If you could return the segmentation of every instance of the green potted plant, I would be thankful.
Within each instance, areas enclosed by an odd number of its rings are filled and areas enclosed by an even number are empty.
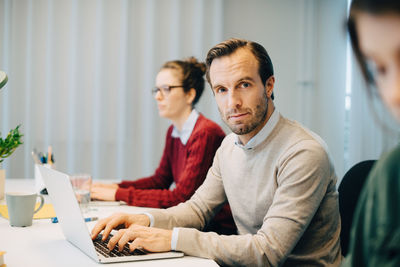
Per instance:
[[[1,133],[0,136],[0,198],[1,200],[4,196],[4,190],[5,174],[5,170],[1,169],[1,165],[5,158],[9,157],[15,150],[18,146],[22,144],[22,134],[20,134],[19,129],[20,125],[19,125],[14,129],[10,130],[10,131],[4,140],[1,137]]]
[[[19,145],[23,144],[21,139],[23,135],[19,133],[19,129],[20,125],[19,125],[14,129],[10,130],[10,131],[7,136],[4,140],[3,140],[0,135],[0,165],[4,160],[4,159],[10,156],[15,150]]]
[[[3,141],[2,137],[1,139],[1,132],[0,135],[0,199],[4,198],[5,172],[6,171],[1,168],[1,165],[4,159],[10,156],[15,150],[18,146],[22,144],[22,134],[20,134],[19,129],[20,125],[19,124],[16,128],[11,130]],[[8,80],[7,76],[4,72],[0,70],[0,89],[6,84]]]

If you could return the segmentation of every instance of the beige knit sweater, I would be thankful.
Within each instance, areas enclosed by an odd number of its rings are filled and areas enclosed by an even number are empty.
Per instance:
[[[340,234],[340,219],[338,207],[338,197],[335,172],[322,140],[318,137],[298,124],[279,115],[278,121],[265,139],[251,150],[245,150],[235,144],[236,136],[231,134],[226,137],[217,152],[206,179],[189,201],[165,210],[151,211],[154,218],[154,227],[167,228],[180,227],[178,236],[177,249],[189,255],[214,259],[218,263],[222,265],[249,266],[340,266],[341,254],[339,238]],[[208,234],[195,229],[202,229],[226,200],[228,200],[240,235],[223,236],[208,232]]]

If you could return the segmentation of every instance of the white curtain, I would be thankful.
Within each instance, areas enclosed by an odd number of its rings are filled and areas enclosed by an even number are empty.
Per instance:
[[[159,117],[151,92],[158,69],[165,61],[191,56],[204,60],[208,50],[222,40],[232,37],[244,38],[260,42],[268,51],[274,64],[276,81],[275,92],[277,109],[285,116],[299,121],[320,135],[329,145],[339,178],[345,171],[344,144],[346,65],[346,37],[343,25],[346,13],[346,0],[334,1],[304,0],[224,0],[84,0],[0,0],[0,68],[8,73],[9,82],[0,92],[0,129],[2,136],[20,123],[25,143],[2,165],[7,171],[7,177],[33,177],[33,163],[29,152],[34,148],[44,152],[51,144],[56,160],[56,168],[67,173],[88,172],[95,178],[115,178],[132,179],[151,174],[158,165],[163,149],[166,130],[170,122]],[[211,91],[207,87],[197,109],[229,132],[220,119]]]

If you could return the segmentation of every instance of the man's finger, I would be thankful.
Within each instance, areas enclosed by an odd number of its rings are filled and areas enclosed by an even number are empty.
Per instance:
[[[120,220],[119,216],[114,216],[107,224],[104,229],[103,233],[103,237],[102,239],[103,241],[107,239],[109,235],[112,230],[120,225]]]
[[[134,240],[135,240],[136,236],[134,232],[127,230],[125,230],[121,238],[119,239],[118,243],[119,251],[122,251],[124,247],[129,241]]]
[[[129,248],[132,253],[135,249],[142,248],[146,248],[143,246],[144,240],[145,239],[138,237],[137,238],[133,240],[134,241],[130,243]]]
[[[120,230],[115,234],[114,235],[110,240],[107,245],[107,246],[109,250],[113,250],[115,246],[123,235],[126,230],[124,229],[122,230]]]
[[[101,219],[94,227],[92,230],[92,233],[91,238],[94,239],[98,236],[98,235],[104,228],[107,223],[107,219]]]

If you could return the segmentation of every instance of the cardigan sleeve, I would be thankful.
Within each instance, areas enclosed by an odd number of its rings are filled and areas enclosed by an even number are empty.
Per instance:
[[[125,199],[120,199],[127,202],[131,205],[147,207],[164,208],[174,206],[189,199],[194,193],[197,188],[203,183],[207,172],[212,163],[213,157],[223,138],[223,136],[212,131],[206,130],[196,131],[187,144],[188,148],[186,163],[183,171],[176,185],[175,189],[171,191],[167,188],[162,189],[159,187],[152,187],[152,189],[139,189],[135,187],[130,187],[126,189],[121,189],[117,191],[117,199],[122,195],[121,191],[125,191],[124,194]]]

